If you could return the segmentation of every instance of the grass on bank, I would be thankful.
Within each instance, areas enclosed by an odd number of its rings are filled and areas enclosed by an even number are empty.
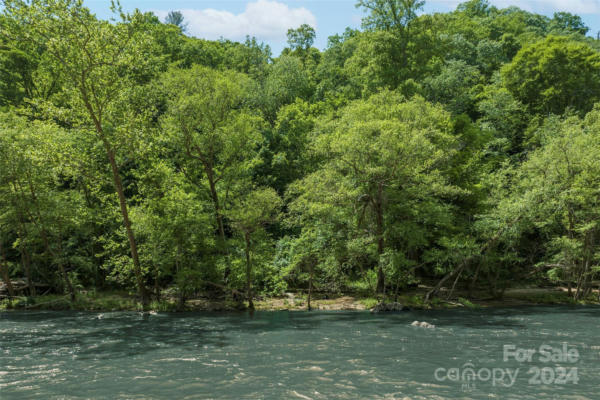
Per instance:
[[[598,300],[597,295],[591,295],[584,299],[576,300],[565,291],[551,291],[547,292],[517,293],[509,295],[511,299],[538,304],[557,305],[562,304],[581,305],[594,304],[598,304]]]
[[[69,296],[54,294],[0,300],[0,310],[67,310],[90,311],[142,311],[142,305],[134,294],[124,291],[83,291],[78,294],[75,302],[70,301]],[[387,297],[386,302],[397,301],[405,306],[415,309],[442,309],[460,307],[475,309],[484,306],[521,305],[598,304],[597,293],[577,302],[564,291],[555,290],[541,291],[522,289],[523,290],[507,291],[503,299],[491,300],[473,300],[462,297],[452,300],[445,300],[441,298],[435,298],[427,305],[424,301],[424,293],[409,293],[401,294],[397,298]],[[188,300],[183,308],[179,307],[176,299],[166,296],[159,301],[154,300],[150,302],[148,310],[164,312],[185,311],[230,311],[243,309],[245,305],[226,300],[212,300],[200,299]],[[315,295],[311,302],[313,309],[332,310],[370,309],[379,303],[380,299],[364,293],[349,295]],[[307,310],[307,293],[297,293],[290,297],[266,297],[255,300],[256,310]]]
[[[130,295],[126,292],[82,292],[78,293],[75,301],[71,302],[68,295],[52,294],[42,295],[38,296],[16,297],[11,300],[7,299],[3,299],[0,303],[0,310],[13,309],[40,310],[69,310],[92,311],[133,311],[142,310],[142,307],[135,297]],[[159,311],[170,311],[169,305],[158,302],[153,302],[152,309]]]

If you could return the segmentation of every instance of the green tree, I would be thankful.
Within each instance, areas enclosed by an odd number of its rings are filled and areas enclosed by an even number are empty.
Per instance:
[[[583,113],[590,111],[594,103],[600,101],[600,53],[584,43],[571,40],[565,37],[548,36],[545,40],[526,46],[518,52],[513,61],[502,69],[502,77],[506,86],[516,98],[529,107],[533,112],[545,114],[547,113],[562,114],[568,107]]]
[[[302,24],[301,26],[295,29],[289,29],[287,32],[287,41],[292,51],[299,50],[303,52],[307,52],[311,47],[314,42],[316,35],[314,28],[307,24]]]
[[[479,102],[477,108],[481,116],[478,121],[479,126],[485,131],[492,132],[495,140],[490,144],[489,151],[495,150],[504,154],[512,155],[520,153],[524,149],[525,133],[529,120],[529,116],[523,104],[519,101],[505,88],[499,85],[495,84],[486,86],[479,97]]]
[[[146,264],[153,266],[154,282],[154,290],[158,299],[162,285],[174,281],[178,290],[179,306],[182,309],[187,296],[213,278],[215,272],[207,268],[210,263],[209,254],[214,245],[214,236],[211,231],[211,222],[210,203],[203,199],[202,193],[197,193],[182,173],[177,173],[165,160],[153,160],[150,166],[143,170],[143,174],[140,178],[140,193],[144,201],[133,211],[133,218],[138,227]]]
[[[399,244],[395,240],[403,234],[411,235],[407,220],[419,221],[421,215],[411,215],[411,204],[428,203],[429,210],[438,202],[440,194],[457,193],[448,183],[442,172],[456,144],[455,140],[450,133],[451,125],[449,116],[442,109],[433,106],[420,98],[407,101],[397,93],[385,91],[366,100],[354,102],[343,110],[339,119],[332,120],[325,133],[317,137],[314,145],[317,152],[326,160],[319,170],[306,177],[300,185],[292,189],[300,192],[299,196],[290,206],[298,214],[319,212],[321,205],[334,208],[327,212],[333,217],[349,218],[354,221],[360,234],[374,244],[377,269],[377,292],[384,292],[386,283],[383,265],[380,259],[388,249],[392,249]],[[399,250],[408,252],[412,244],[403,245]]]
[[[315,77],[317,82],[316,93],[316,99],[334,98],[347,99],[354,99],[358,97],[356,89],[350,84],[349,77],[344,68],[345,63],[352,55],[356,48],[357,42],[358,31],[347,28],[343,34],[330,36],[328,39],[328,45],[315,72]]]
[[[290,183],[304,176],[307,172],[314,169],[313,161],[309,152],[308,148],[318,115],[323,112],[322,104],[312,104],[302,100],[298,99],[293,103],[282,107],[279,112],[273,128],[265,131],[263,145],[259,153],[262,162],[254,167],[257,175],[255,179],[263,184],[271,186],[279,193],[283,194]]]
[[[165,18],[165,23],[168,24],[174,25],[181,29],[182,32],[186,32],[188,24],[184,22],[184,18],[183,14],[179,11],[170,11]]]
[[[492,8],[487,0],[469,0],[458,5],[457,10],[458,11],[465,14],[471,18],[476,17],[485,17],[489,15]]]
[[[114,186],[118,199],[124,226],[127,233],[138,289],[144,305],[148,302],[142,269],[140,264],[135,236],[131,223],[118,160],[118,145],[131,131],[130,121],[124,121],[119,97],[130,88],[149,78],[159,65],[155,63],[154,50],[151,38],[144,33],[143,14],[126,15],[121,12],[121,22],[115,24],[97,19],[79,0],[47,0],[28,3],[16,0],[4,2],[3,31],[14,41],[25,41],[44,47],[51,57],[48,61],[54,63],[67,84],[68,104],[76,114],[76,122],[84,129],[92,129],[103,146],[110,165]]]
[[[482,80],[481,75],[476,67],[467,65],[464,61],[450,61],[447,65],[443,67],[439,75],[427,78],[424,81],[425,90],[428,100],[446,105],[447,109],[454,114],[459,114],[466,113],[470,115],[474,115],[475,100],[480,89],[478,86]]]
[[[514,194],[508,201],[521,203],[525,207],[530,224],[544,233],[549,239],[545,241],[546,251],[540,265],[552,279],[565,281],[577,289],[573,296],[577,299],[585,298],[591,291],[591,285],[600,268],[600,259],[597,249],[600,244],[599,215],[597,188],[600,184],[600,170],[597,160],[600,155],[600,109],[597,105],[584,119],[569,117],[559,120],[551,117],[540,133],[542,147],[532,153],[527,161],[519,169]]]
[[[586,35],[590,28],[586,26],[581,17],[567,12],[558,12],[554,13],[553,17],[550,23],[551,25],[551,29],[555,29],[564,32],[574,32],[578,33],[582,35]]]
[[[30,264],[31,253],[37,241],[41,241],[46,258],[56,265],[64,287],[74,302],[76,293],[65,266],[66,258],[63,243],[73,216],[69,211],[77,209],[77,196],[68,196],[56,189],[62,150],[60,146],[64,141],[64,132],[59,128],[51,124],[37,122],[31,123],[10,116],[3,119],[0,124],[1,138],[0,152],[3,156],[1,183],[6,201],[10,205],[13,211],[5,216],[10,217],[10,213],[18,227],[19,249],[24,261],[23,266],[31,290],[33,275]]]
[[[359,0],[356,5],[357,8],[363,8],[370,13],[363,21],[363,27],[374,30],[396,30],[405,33],[408,29],[411,22],[417,18],[418,11],[421,10],[425,3],[425,0]]]
[[[314,85],[309,74],[304,67],[302,61],[296,57],[288,55],[283,55],[272,65],[264,83],[263,88],[259,102],[263,107],[265,119],[271,122],[275,121],[278,110],[283,106],[292,103],[298,98],[308,100],[314,91]]]
[[[433,38],[429,26],[429,21],[425,18],[419,19],[417,15],[425,3],[421,0],[361,0],[357,2],[356,7],[361,7],[368,11],[369,15],[363,19],[363,26],[368,32],[358,44],[357,50],[349,63],[349,67],[354,70],[351,75],[360,76],[360,85],[369,90],[363,89],[363,94],[369,95],[377,92],[371,88],[382,88],[395,89],[404,81],[418,74],[417,70],[423,69],[428,63],[430,57],[429,50],[432,46]]]
[[[269,188],[259,188],[239,197],[235,202],[233,206],[228,212],[228,216],[231,220],[234,227],[244,239],[244,250],[246,265],[246,296],[250,310],[254,308],[253,300],[252,281],[253,266],[252,263],[252,239],[253,235],[262,230],[267,224],[275,222],[279,217],[281,206],[281,199],[273,189]]]
[[[223,218],[223,195],[231,190],[248,173],[261,139],[259,131],[262,120],[248,111],[248,107],[253,84],[249,78],[242,74],[230,71],[219,72],[208,68],[196,66],[188,70],[172,70],[163,77],[164,89],[169,98],[167,113],[163,117],[162,126],[172,140],[174,149],[182,151],[182,165],[191,182],[203,189],[206,182],[213,206],[217,230],[223,246],[225,239],[225,226]]]

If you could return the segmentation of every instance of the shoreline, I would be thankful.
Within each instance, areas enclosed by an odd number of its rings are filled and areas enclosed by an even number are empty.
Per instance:
[[[528,306],[553,305],[600,305],[596,294],[580,301],[576,301],[570,297],[564,288],[534,288],[507,289],[502,299],[492,299],[483,292],[470,298],[458,290],[452,299],[434,298],[430,304],[424,304],[423,300],[425,291],[419,290],[408,292],[398,296],[397,302],[411,310],[440,310],[460,308],[475,309]],[[142,311],[142,307],[135,296],[124,292],[110,292],[80,292],[75,302],[71,303],[67,295],[42,295],[34,297],[16,297],[11,300],[5,299],[0,300],[0,311],[86,311],[95,312]],[[211,312],[248,311],[246,305],[230,301],[202,298],[188,299],[183,307],[178,306],[177,299],[166,298],[159,301],[152,301],[145,311],[164,312]],[[311,311],[368,311],[380,302],[376,298],[352,294],[339,294],[330,296],[320,296],[311,300]],[[305,294],[287,293],[282,297],[259,298],[255,300],[255,311],[307,311],[307,300]],[[385,303],[391,303],[394,299],[387,298]]]

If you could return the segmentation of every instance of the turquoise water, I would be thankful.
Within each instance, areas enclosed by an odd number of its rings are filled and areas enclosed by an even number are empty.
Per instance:
[[[414,312],[375,316],[367,312],[257,312],[252,316],[243,313],[217,314],[206,313],[141,315],[137,313],[23,312],[0,312],[0,399],[412,399],[600,399],[600,307],[526,307],[509,309]],[[504,360],[504,345],[523,356],[528,348],[535,351],[530,360],[516,359],[513,352]],[[435,330],[409,326],[413,320],[435,323]],[[547,360],[550,348],[555,360]],[[570,356],[559,354],[565,348]],[[500,382],[500,369],[506,375]],[[512,386],[508,373],[515,377]]]

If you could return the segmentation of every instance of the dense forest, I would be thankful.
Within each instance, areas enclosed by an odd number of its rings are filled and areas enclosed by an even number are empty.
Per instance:
[[[113,20],[100,20],[78,0],[5,0],[0,22],[0,271],[10,295],[15,295],[11,280],[24,279],[32,296],[38,284],[74,298],[83,290],[131,290],[144,304],[168,294],[182,301],[197,294],[249,302],[257,296],[274,296],[293,290],[345,293],[362,290],[392,296],[420,283],[429,284],[428,301],[438,295],[441,287],[482,288],[499,297],[510,284],[526,282],[564,284],[576,300],[591,295],[600,266],[600,43],[577,16],[560,11],[551,18],[512,7],[499,9],[482,0],[467,1],[450,13],[422,14],[423,0],[359,0],[355,6],[365,11],[361,30],[350,29],[329,38],[325,51],[314,48],[315,30],[307,24],[288,31],[288,47],[276,58],[267,46],[250,37],[244,43],[189,38],[181,12],[171,12],[164,22],[151,13],[124,13],[117,2],[112,4]]]

